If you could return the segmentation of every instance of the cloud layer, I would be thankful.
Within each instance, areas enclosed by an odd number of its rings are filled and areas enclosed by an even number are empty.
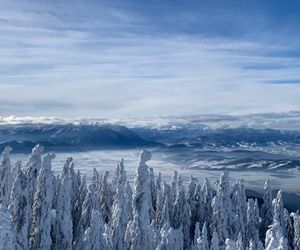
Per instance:
[[[177,1],[161,3],[154,1],[143,3],[136,1],[118,1],[111,3],[100,1],[39,1],[31,0],[26,2],[14,1],[0,1],[1,16],[0,21],[0,83],[1,105],[0,115],[84,116],[105,117],[112,118],[194,114],[241,114],[275,112],[287,112],[300,109],[300,52],[298,48],[299,36],[295,31],[299,6],[293,2],[295,8],[285,10],[276,0],[273,7],[259,2],[246,5],[233,3],[201,4],[192,1],[188,6]],[[280,17],[279,10],[283,10]]]

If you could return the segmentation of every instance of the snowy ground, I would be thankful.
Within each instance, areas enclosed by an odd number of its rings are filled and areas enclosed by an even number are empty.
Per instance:
[[[124,158],[125,166],[129,178],[132,182],[135,171],[140,151],[141,150],[100,150],[98,151],[63,153],[56,153],[56,157],[53,162],[53,167],[54,171],[59,172],[61,171],[63,164],[67,157],[72,156],[75,162],[75,168],[78,169],[89,177],[91,177],[93,166],[101,172],[107,170],[109,170],[112,174],[121,158]],[[281,189],[287,193],[293,193],[300,197],[300,172],[297,168],[292,171],[288,172],[279,172],[250,170],[230,171],[230,176],[232,180],[243,177],[246,183],[246,188],[261,193],[263,189],[264,181],[268,178],[270,179],[273,187],[273,189]],[[174,170],[178,170],[185,180],[189,180],[190,174],[202,181],[204,177],[208,177],[213,182],[219,178],[221,172],[216,170],[198,169],[196,167],[190,166],[179,165],[169,162],[166,157],[156,152],[153,153],[153,158],[148,165],[153,168],[156,175],[160,170],[165,178],[171,178]],[[23,154],[12,154],[12,161],[21,160],[23,164],[25,164],[28,156]],[[204,161],[197,164],[209,164]]]

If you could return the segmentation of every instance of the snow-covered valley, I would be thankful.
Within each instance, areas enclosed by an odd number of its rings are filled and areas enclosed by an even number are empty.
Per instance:
[[[72,157],[74,161],[76,168],[86,175],[89,181],[92,177],[92,169],[95,168],[100,172],[107,171],[113,171],[122,158],[124,162],[129,182],[133,182],[138,157],[141,149],[125,149],[123,150],[102,150],[78,152],[55,152],[56,157],[52,162],[54,172],[59,174],[67,157]],[[297,168],[289,171],[268,171],[253,169],[236,169],[224,168],[230,171],[230,181],[233,182],[238,179],[244,178],[246,189],[253,191],[257,197],[262,197],[263,189],[263,185],[266,179],[271,179],[274,190],[282,189],[284,192],[283,196],[287,206],[293,210],[300,209],[300,190],[299,186],[300,180],[300,172]],[[162,154],[159,149],[152,149],[152,158],[149,164],[155,171],[155,173],[161,172],[166,181],[170,181],[175,170],[179,172],[187,183],[191,175],[202,181],[207,178],[213,183],[218,180],[220,174],[223,168],[216,169],[212,166],[218,162],[208,160],[194,161],[190,164],[177,161],[170,155]],[[11,158],[14,162],[19,160],[25,163],[29,155],[23,154],[12,154]]]

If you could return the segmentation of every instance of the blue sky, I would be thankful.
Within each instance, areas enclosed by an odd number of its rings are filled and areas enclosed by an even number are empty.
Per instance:
[[[90,0],[42,1],[8,1],[0,0],[0,116],[16,115],[21,116],[63,116],[70,117],[87,116],[113,118],[205,114],[242,114],[295,111],[300,109],[300,1],[193,1],[166,0],[162,1],[119,0],[113,1]]]

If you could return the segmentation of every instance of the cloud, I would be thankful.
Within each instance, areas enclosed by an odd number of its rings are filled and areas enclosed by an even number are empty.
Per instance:
[[[79,117],[79,116],[70,118],[66,117],[50,116],[0,116],[0,125],[21,124],[99,124],[107,123],[122,125],[132,128],[140,127],[164,129],[171,129],[183,127],[194,128],[209,128],[213,129],[226,128],[242,128],[269,129],[292,130],[300,130],[300,111],[290,111],[292,112],[278,113],[262,113],[258,114],[236,115],[208,114],[176,116],[161,116],[159,117],[155,116],[148,118],[134,117],[136,118],[110,119],[103,118],[88,116],[90,117]]]
[[[291,43],[287,44],[287,39],[279,36],[274,43],[274,33],[269,31],[271,22],[261,11],[251,12],[252,18],[246,12],[244,7],[242,14],[233,15],[234,10],[240,10],[240,6],[233,4],[229,6],[198,6],[183,6],[176,1],[174,8],[167,3],[161,4],[151,1],[146,4],[124,2],[108,3],[101,1],[65,1],[59,2],[30,0],[26,2],[9,1],[0,3],[1,12],[0,31],[0,91],[3,105],[0,111],[1,115],[48,115],[79,116],[124,117],[210,113],[239,114],[274,112],[284,112],[300,109],[300,100],[298,96],[300,85],[293,80],[293,84],[277,84],[281,83],[292,83],[286,79],[300,79],[299,49],[293,44],[299,38],[289,32]],[[59,105],[43,105],[35,105],[42,101]],[[282,27],[280,34],[287,32],[286,27]],[[250,9],[256,8],[251,4]]]

